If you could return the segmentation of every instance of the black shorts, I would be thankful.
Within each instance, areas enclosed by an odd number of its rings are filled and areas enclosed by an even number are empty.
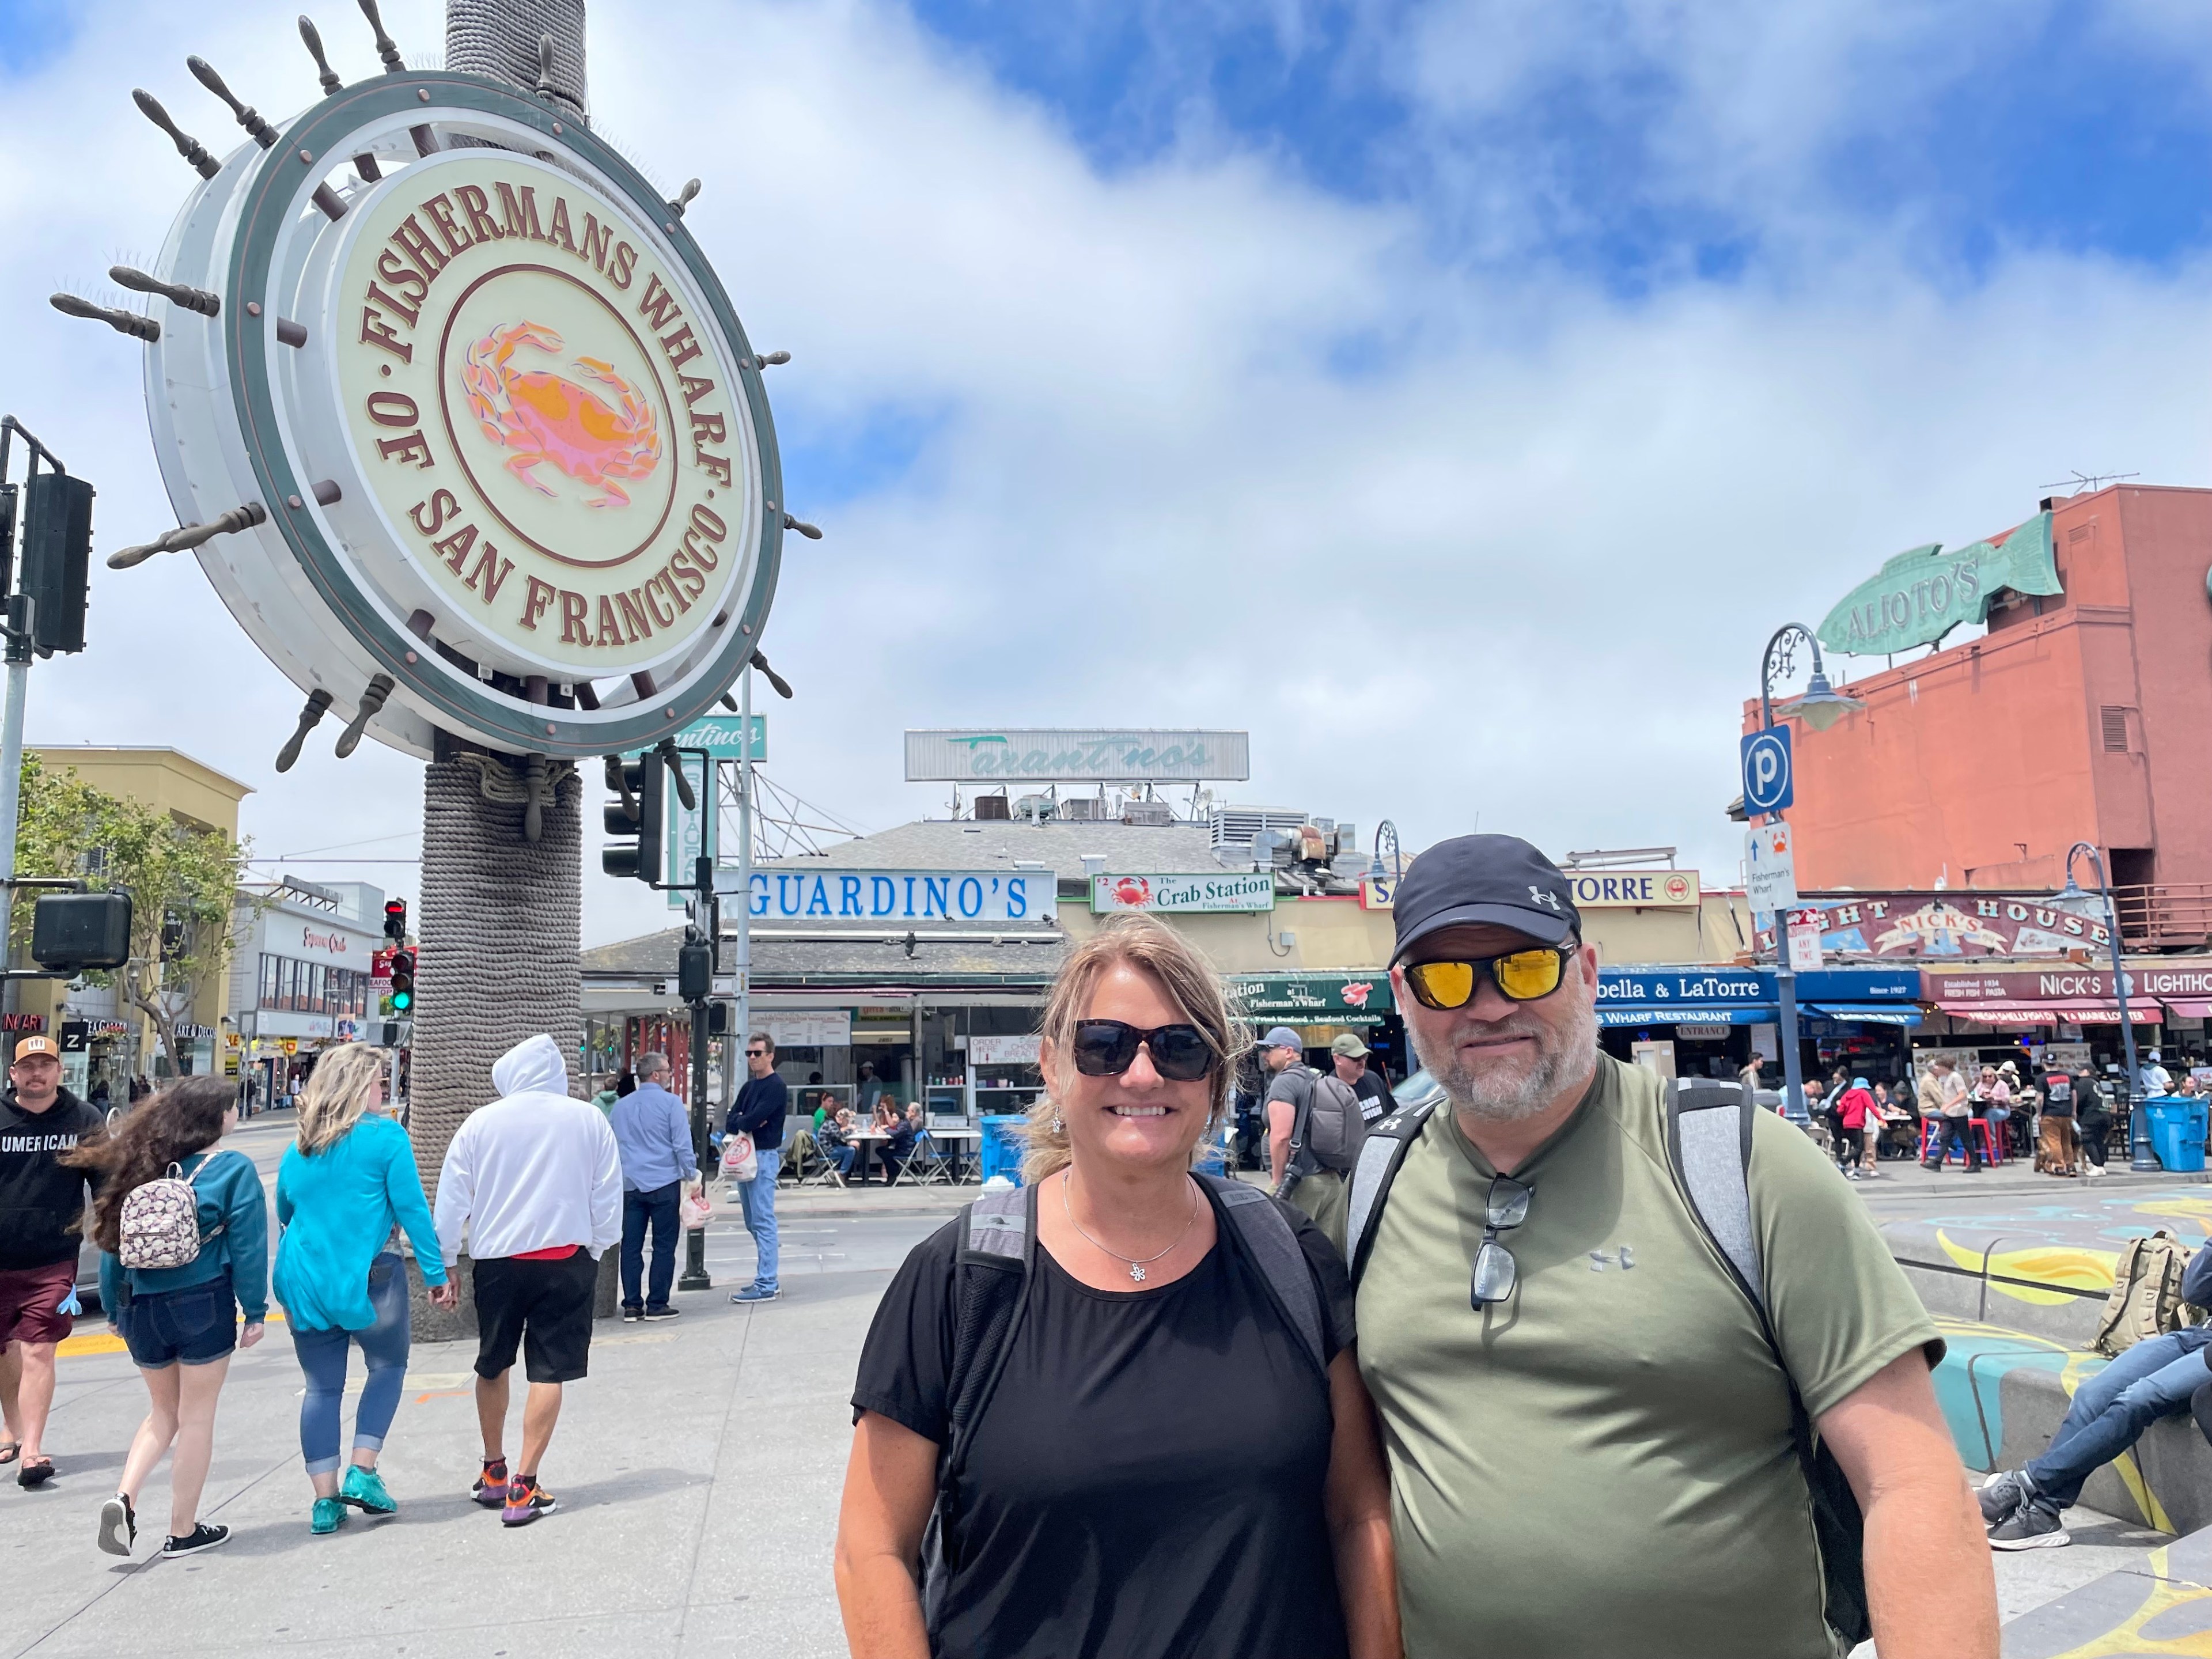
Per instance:
[[[527,1380],[534,1383],[561,1383],[586,1377],[599,1267],[590,1254],[580,1249],[562,1260],[488,1259],[473,1261],[473,1291],[479,1328],[479,1352],[474,1368],[479,1376],[494,1379],[512,1368],[520,1346]]]

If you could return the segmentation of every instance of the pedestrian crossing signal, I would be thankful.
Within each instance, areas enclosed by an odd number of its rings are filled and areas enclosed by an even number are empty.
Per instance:
[[[395,1015],[404,1015],[412,1012],[414,1000],[414,975],[416,962],[415,953],[408,949],[393,951],[391,965],[391,989],[389,999],[392,1010]]]

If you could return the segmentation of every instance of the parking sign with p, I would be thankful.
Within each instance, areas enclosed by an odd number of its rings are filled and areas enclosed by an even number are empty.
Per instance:
[[[1794,796],[1790,726],[1768,727],[1743,737],[1741,746],[1741,775],[1745,810],[1748,815],[1770,814],[1784,811],[1793,803]]]

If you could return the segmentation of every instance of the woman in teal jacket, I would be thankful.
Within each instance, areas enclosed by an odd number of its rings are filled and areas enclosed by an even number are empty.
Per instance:
[[[314,1492],[310,1529],[318,1534],[336,1532],[351,1504],[375,1516],[397,1510],[375,1467],[402,1395],[411,1337],[408,1277],[392,1243],[397,1228],[407,1233],[434,1303],[451,1307],[454,1299],[407,1133],[381,1111],[385,1058],[380,1051],[356,1042],[328,1051],[319,1060],[299,1104],[295,1144],[283,1153],[276,1190],[280,1236],[274,1279],[307,1382],[301,1411],[301,1450]],[[340,1482],[341,1407],[351,1345],[362,1347],[368,1374],[356,1408],[350,1462]]]
[[[217,1547],[228,1540],[228,1528],[199,1522],[197,1510],[211,1457],[214,1418],[231,1354],[259,1340],[267,1311],[267,1222],[261,1177],[251,1158],[217,1144],[238,1122],[237,1085],[222,1077],[194,1077],[173,1085],[127,1115],[112,1133],[87,1139],[63,1160],[94,1175],[92,1235],[100,1248],[101,1304],[143,1374],[152,1406],[134,1438],[116,1494],[102,1508],[98,1541],[110,1553],[129,1556],[136,1540],[136,1503],[145,1480],[173,1442],[171,1517],[163,1556],[185,1556]],[[126,1198],[139,1188],[173,1171],[191,1184],[197,1203],[199,1249],[193,1261],[164,1269],[125,1268],[118,1261],[120,1211]],[[236,1323],[241,1309],[246,1322],[242,1337]]]

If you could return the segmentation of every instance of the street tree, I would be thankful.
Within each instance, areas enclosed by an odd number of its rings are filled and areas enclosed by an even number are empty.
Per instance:
[[[173,1076],[185,1073],[178,1029],[191,1008],[194,989],[218,988],[233,945],[234,916],[251,845],[153,805],[106,793],[82,780],[73,769],[49,770],[36,754],[26,754],[21,768],[17,866],[20,875],[83,878],[90,887],[129,891],[134,902],[130,962],[114,973],[86,973],[88,983],[116,986],[123,1000],[146,1018],[161,1042]],[[11,960],[27,945],[32,917],[31,894],[11,908],[9,940]]]

